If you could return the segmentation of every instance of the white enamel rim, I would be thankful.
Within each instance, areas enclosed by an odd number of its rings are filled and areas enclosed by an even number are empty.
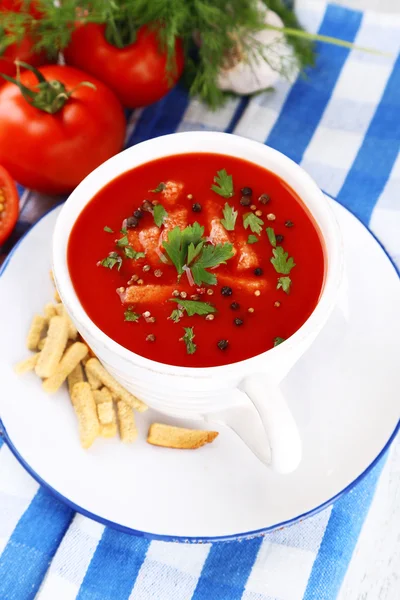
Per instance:
[[[252,371],[255,360],[263,357],[266,353],[241,361],[222,366],[199,368],[183,367],[164,364],[143,357],[125,348],[104,333],[88,316],[77,298],[69,273],[67,263],[67,250],[70,231],[82,210],[98,191],[120,175],[140,165],[163,157],[188,153],[210,153],[233,156],[258,164],[277,174],[296,191],[322,231],[324,240],[331,240],[325,245],[327,265],[324,286],[317,306],[306,322],[285,343],[286,349],[281,345],[266,352],[283,353],[301,342],[313,331],[320,330],[334,307],[342,279],[344,262],[342,237],[336,218],[322,192],[311,177],[296,163],[281,153],[261,143],[234,135],[218,132],[184,132],[154,138],[129,148],[105,162],[86,177],[71,194],[64,205],[57,221],[53,236],[53,269],[56,285],[63,302],[76,321],[82,324],[101,344],[124,360],[158,373],[193,378],[227,375],[244,376]],[[310,209],[308,203],[311,199],[317,203],[318,210]],[[253,156],[262,157],[252,161]]]

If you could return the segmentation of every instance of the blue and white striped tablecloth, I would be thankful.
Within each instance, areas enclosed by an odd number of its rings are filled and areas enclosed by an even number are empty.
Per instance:
[[[41,488],[23,471],[4,444],[0,449],[0,600],[129,600],[332,600],[336,597],[370,505],[383,464],[383,460],[346,496],[324,511],[294,526],[249,541],[195,545],[170,544],[121,534],[75,513]],[[321,188],[349,209],[379,237],[394,260],[400,267],[400,15],[364,13],[308,0],[299,0],[297,9],[301,21],[308,30],[342,38],[362,46],[377,47],[391,56],[379,56],[319,44],[317,66],[292,85],[282,81],[272,90],[250,99],[232,100],[220,111],[213,113],[179,87],[158,103],[129,116],[127,145],[174,131],[201,130],[228,131],[264,142],[283,152],[300,164],[315,178]],[[21,190],[21,217],[13,237],[0,253],[4,256],[15,242],[56,200]]]

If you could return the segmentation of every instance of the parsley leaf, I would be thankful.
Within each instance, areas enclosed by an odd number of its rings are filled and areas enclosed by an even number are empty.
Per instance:
[[[168,319],[170,319],[176,323],[179,322],[183,315],[183,314],[182,310],[178,309],[174,309]]]
[[[103,267],[111,269],[116,265],[117,265],[118,272],[119,271],[122,265],[122,257],[116,252],[111,252],[107,257],[100,261],[100,263]]]
[[[121,247],[128,246],[129,242],[127,235],[124,235],[124,236],[119,239],[118,239],[116,243],[118,247]]]
[[[274,340],[274,347],[278,346],[279,345],[285,341],[286,341],[285,338],[279,337],[275,337]]]
[[[192,243],[189,245],[188,250],[187,261],[187,265],[190,265],[195,258],[199,255],[203,247],[204,243],[205,242],[199,242],[196,246]]]
[[[262,227],[264,224],[263,220],[258,217],[253,213],[249,212],[243,215],[243,225],[246,230],[249,226],[252,233],[258,234],[257,235],[261,233],[262,229]]]
[[[272,227],[267,227],[266,230],[267,235],[271,245],[275,248],[276,246],[276,238],[274,230]]]
[[[136,322],[139,320],[140,316],[140,314],[134,312],[130,309],[129,309],[124,312],[124,320],[127,321]]]
[[[253,244],[259,241],[258,237],[252,234],[251,233],[248,237],[247,242],[249,244]]]
[[[289,274],[291,270],[295,265],[294,261],[292,257],[288,258],[288,253],[284,251],[284,250],[280,245],[272,250],[273,256],[270,260],[274,267],[277,272],[285,275]]]
[[[155,224],[159,227],[163,224],[164,220],[168,215],[167,211],[165,209],[161,204],[158,204],[154,206],[154,208],[153,215]]]
[[[134,250],[131,246],[125,246],[124,249],[125,254],[128,259],[132,259],[137,260],[145,257],[145,253],[143,252],[138,252]]]
[[[120,229],[120,232],[123,234],[127,234],[127,228],[124,228]]]
[[[290,278],[291,277],[280,277],[279,279],[278,277],[277,289],[283,288],[282,289],[287,295],[288,293],[289,295],[292,282]]]
[[[193,329],[193,327],[184,327],[185,334],[184,335],[182,339],[185,342],[188,354],[192,354],[196,351],[197,347],[195,343],[193,342],[195,335]]]
[[[217,279],[215,275],[208,272],[206,269],[215,267],[221,264],[226,264],[226,260],[232,258],[234,254],[233,249],[233,245],[229,243],[217,244],[216,246],[210,245],[204,246],[198,260],[191,266],[192,275],[196,285],[200,285],[203,283],[210,285],[216,285]]]
[[[104,231],[110,233],[114,233],[114,232],[110,227],[106,226],[104,227]]]
[[[214,182],[216,185],[211,185],[211,190],[215,192],[224,198],[228,198],[232,197],[234,193],[232,176],[227,174],[226,169],[221,169],[223,170],[218,171],[216,176],[214,178]]]
[[[226,202],[223,210],[223,214],[224,218],[222,220],[221,218],[221,223],[226,230],[229,231],[233,231],[235,227],[236,220],[238,215],[238,211],[235,211],[233,207],[232,207],[227,203]]]
[[[155,189],[151,190],[149,190],[149,192],[156,193],[162,192],[166,187],[166,184],[164,182],[160,182]]]
[[[175,302],[176,302],[186,310],[188,316],[192,316],[196,314],[199,315],[205,315],[216,312],[216,309],[210,304],[206,302],[188,300],[184,300],[175,298],[169,300]]]
[[[204,233],[204,227],[200,226],[196,221],[193,225],[190,225],[181,231],[178,226],[168,232],[168,242],[163,241],[163,246],[168,256],[177,270],[179,276],[181,276],[183,272],[183,266],[185,265],[189,247],[192,243],[195,247],[202,241],[202,237]]]

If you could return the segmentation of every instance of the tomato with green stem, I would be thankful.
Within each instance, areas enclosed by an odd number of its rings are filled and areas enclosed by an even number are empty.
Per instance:
[[[87,175],[100,164],[121,150],[124,139],[126,123],[122,107],[112,91],[94,78],[74,68],[56,65],[43,67],[39,70],[23,63],[26,70],[15,79],[5,76],[7,82],[0,90],[0,162],[18,182],[31,189],[46,193],[57,194],[69,192]]]
[[[180,78],[184,65],[184,54],[181,39],[176,39],[172,55],[168,59],[168,52],[160,47],[160,30],[143,25],[136,31],[128,20],[122,24],[111,19],[108,24],[78,24],[72,35],[71,42],[64,51],[66,63],[77,67],[97,77],[111,88],[125,107],[134,108],[148,105],[161,99]]]
[[[0,246],[5,242],[13,230],[18,218],[19,210],[19,198],[16,186],[10,174],[0,165]]]

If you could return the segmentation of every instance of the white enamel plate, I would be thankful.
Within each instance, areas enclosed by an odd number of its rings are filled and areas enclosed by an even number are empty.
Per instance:
[[[32,373],[19,377],[14,374],[12,365],[27,356],[25,338],[32,316],[52,299],[53,291],[49,276],[51,238],[59,207],[42,219],[21,242],[3,268],[0,284],[0,412],[4,437],[17,458],[34,477],[79,512],[125,531],[154,538],[178,541],[204,541],[242,537],[276,528],[321,509],[354,484],[379,457],[395,435],[399,422],[400,357],[400,285],[398,275],[383,250],[368,231],[345,209],[333,203],[345,239],[348,303],[344,310],[336,310],[321,336],[284,381],[283,388],[300,429],[304,446],[304,455],[300,468],[291,475],[279,475],[264,467],[228,428],[219,428],[220,434],[214,443],[195,451],[181,451],[151,447],[145,440],[149,423],[158,420],[169,421],[151,411],[138,416],[139,440],[130,447],[116,440],[98,439],[90,450],[84,452],[79,445],[76,421],[66,389],[50,397],[42,391],[40,382]]]

